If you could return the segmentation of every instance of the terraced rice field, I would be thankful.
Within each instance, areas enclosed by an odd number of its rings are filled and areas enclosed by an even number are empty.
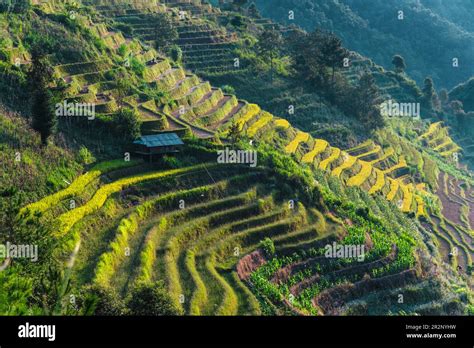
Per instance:
[[[290,208],[286,200],[275,200],[269,187],[272,179],[259,168],[249,172],[248,167],[205,164],[177,169],[159,170],[136,163],[131,167],[134,174],[122,177],[130,172],[121,172],[115,162],[98,166],[108,168],[108,173],[93,170],[80,177],[68,188],[28,208],[32,212],[47,207],[53,211],[55,206],[67,203],[68,198],[78,196],[84,191],[92,174],[97,175],[101,182],[88,200],[74,209],[54,214],[62,235],[70,235],[74,246],[81,242],[73,270],[79,282],[115,287],[122,295],[135,283],[163,280],[177,305],[186,313],[195,315],[212,314],[224,315],[245,314],[259,314],[260,310],[255,297],[236,275],[234,267],[240,257],[256,249],[262,239],[270,237],[279,248],[318,239],[323,234],[336,232],[340,227],[332,223],[320,230],[311,224],[322,217],[314,212],[307,212],[301,204]],[[108,214],[106,225],[100,225],[104,214]],[[111,214],[106,213],[112,205],[114,209]],[[106,177],[115,179],[111,182],[105,182]]]
[[[115,4],[104,4],[96,7],[100,13],[121,23],[132,27],[132,36],[151,44],[155,38],[156,22],[156,14],[167,13],[171,15],[178,32],[178,37],[174,42],[183,50],[183,61],[188,69],[198,73],[221,72],[235,69],[232,52],[236,38],[233,34],[209,24],[208,19],[215,18],[217,14],[216,10],[208,4],[184,1],[166,1],[162,3],[151,3],[139,6],[132,1]],[[97,5],[96,1],[89,1],[90,5]]]
[[[449,131],[447,127],[443,127],[442,122],[435,122],[437,123],[432,123],[424,133],[420,135],[419,139],[443,157],[453,160],[457,162],[458,160],[457,156],[458,156],[461,150],[461,147],[455,143],[449,135]]]
[[[357,222],[343,222],[299,203],[290,204],[288,199],[275,194],[275,180],[265,167],[251,170],[247,167],[210,164],[204,164],[176,169],[159,169],[153,166],[138,163],[119,165],[117,161],[101,165],[80,177],[64,190],[28,207],[30,211],[48,209],[58,222],[62,234],[71,238],[69,253],[75,248],[76,257],[71,269],[79,284],[93,284],[111,286],[124,297],[132,286],[141,282],[163,281],[177,306],[188,315],[245,315],[262,313],[262,298],[278,313],[285,311],[303,314],[322,314],[347,313],[354,299],[367,296],[372,292],[412,286],[419,276],[412,263],[410,242],[391,245],[392,232],[383,228],[368,235],[356,226]],[[345,263],[323,256],[321,247],[334,242],[349,243],[362,238],[368,249],[364,260]],[[67,203],[69,198],[81,196],[92,176],[100,181],[78,206],[71,210],[53,209]],[[347,293],[337,306],[328,306],[327,298],[340,289],[346,289],[345,281],[350,281],[355,292]],[[261,241],[269,237],[275,245],[276,255],[268,256],[261,248]],[[364,277],[367,272],[371,278]]]
[[[161,130],[188,130],[201,138],[210,138],[221,132],[225,132],[231,123],[235,122],[240,130],[250,138],[258,138],[270,130],[278,129],[295,134],[294,138],[284,145],[284,151],[291,154],[299,152],[297,158],[304,163],[315,164],[321,169],[331,171],[338,177],[343,173],[348,185],[362,187],[373,193],[381,192],[382,177],[372,169],[391,155],[390,149],[384,151],[370,140],[356,148],[348,150],[349,157],[341,156],[341,150],[331,146],[321,139],[312,139],[308,134],[293,128],[287,121],[276,118],[269,113],[260,109],[257,105],[238,100],[235,96],[225,95],[220,89],[214,88],[194,75],[188,73],[181,67],[172,67],[171,63],[144,45],[121,40],[123,34],[109,31],[104,24],[99,23],[93,28],[102,37],[115,37],[120,43],[120,49],[128,49],[136,59],[146,65],[142,77],[153,87],[157,87],[172,96],[177,102],[173,105],[158,105],[153,99],[137,99],[132,95],[123,98],[124,102],[133,107],[138,107],[143,121],[142,133],[151,134]],[[55,69],[65,80],[69,80],[71,95],[89,99],[100,104],[101,111],[107,114],[113,113],[117,108],[118,103],[114,91],[116,82],[105,79],[106,72],[117,68],[113,61],[79,62],[71,66],[59,66]],[[421,211],[416,196],[412,194],[413,189],[405,187],[402,182],[400,200],[405,199],[404,211]],[[167,8],[146,5],[146,11],[141,6],[128,15],[118,14],[119,16],[134,17],[148,11],[161,12]],[[400,162],[388,169],[383,169],[384,174],[391,174],[398,169],[407,166],[402,156]],[[101,2],[99,11],[114,11]],[[85,75],[96,76],[87,80],[79,80],[75,77]],[[134,2],[126,3],[124,12],[131,11]],[[119,48],[115,43],[111,43],[110,48],[118,52]],[[110,70],[100,73],[99,68]],[[140,22],[133,18],[132,23]]]
[[[167,12],[176,17],[183,11],[188,13],[180,25],[178,43],[185,51],[185,64],[198,70],[210,68],[198,64],[217,52],[223,63],[232,43],[230,36],[189,16],[215,16],[211,7],[198,1],[125,2],[120,6],[112,6],[105,1],[91,2],[102,15],[130,25],[141,41],[133,42],[122,33],[110,31],[104,23],[93,24],[94,31],[106,42],[111,58],[56,66],[55,72],[67,84],[69,96],[98,103],[102,114],[112,115],[121,103],[137,108],[151,133],[167,130],[182,130],[201,138],[220,138],[234,123],[241,135],[257,142],[264,139],[307,169],[313,169],[326,204],[316,203],[295,190],[288,193],[291,183],[269,168],[228,165],[206,162],[187,154],[179,158],[175,167],[163,160],[159,165],[118,161],[98,164],[76,179],[69,187],[24,208],[20,214],[40,213],[53,220],[57,237],[68,240],[62,254],[78,285],[94,284],[115,289],[123,299],[136,284],[162,281],[176,306],[185,315],[323,314],[460,313],[460,295],[442,299],[441,285],[432,276],[434,266],[426,250],[418,247],[409,220],[403,213],[417,214],[426,232],[435,236],[435,244],[444,261],[463,275],[473,264],[473,191],[466,183],[442,173],[439,178],[438,193],[442,206],[442,217],[425,209],[425,185],[398,170],[409,167],[405,157],[369,140],[352,149],[342,150],[295,128],[287,121],[212,86],[147,46],[153,26],[153,14]],[[117,77],[111,78],[116,70],[121,70],[122,50],[128,50],[134,58],[145,66],[139,82],[169,95],[173,102],[164,103],[144,93],[130,93],[121,101],[117,96]],[[440,124],[434,124],[419,138],[443,156],[456,147]],[[335,243],[343,246],[360,245],[364,252],[351,258],[328,257],[326,247]],[[412,294],[402,305],[383,300],[402,293]],[[353,61],[353,67],[368,65],[367,61]],[[209,65],[221,69],[221,65],[209,60]],[[394,86],[387,82],[386,91],[391,91]]]
[[[172,109],[168,106],[160,107],[150,100],[143,100],[139,101],[123,98],[132,105],[139,105],[138,109],[142,116],[144,123],[144,130],[147,134],[152,129],[168,129],[172,130],[189,129],[199,137],[203,138],[212,137],[214,132],[226,129],[231,122],[236,122],[239,128],[250,137],[256,137],[268,127],[278,127],[288,130],[291,126],[282,120],[276,119],[272,122],[274,116],[262,110],[256,105],[237,100],[234,96],[224,95],[219,89],[215,89],[195,76],[186,74],[182,68],[172,68],[168,61],[157,56],[155,50],[147,51],[142,48],[136,52],[136,56],[147,64],[143,75],[149,82],[156,85],[177,97],[177,104]],[[104,98],[104,111],[113,112],[116,108],[117,103],[113,95],[114,81],[101,81],[99,77],[94,80],[94,86],[86,83],[75,89],[82,95],[91,95],[92,99]],[[326,168],[339,159],[340,149],[332,148],[330,156],[320,161],[319,168],[331,170],[338,176],[347,169],[351,168],[356,162],[362,165],[360,173],[349,180],[350,185],[360,186],[371,172],[367,163],[356,161],[351,157],[341,168]],[[75,76],[84,74],[86,70],[88,75],[97,65],[104,66],[105,62],[85,62],[76,64],[73,68],[57,67],[57,72],[78,74],[65,76],[71,79],[71,88]],[[305,163],[310,163],[329,146],[324,140],[316,139],[311,151],[303,154],[301,160]],[[296,130],[295,137],[291,142],[286,145],[285,152],[295,153],[301,143],[305,143],[310,140],[309,134]],[[374,149],[356,154],[357,158],[369,158],[381,151],[376,145]],[[97,25],[97,31],[104,35],[111,35],[103,25]],[[105,86],[99,91],[95,85]],[[109,61],[106,66],[114,68]]]

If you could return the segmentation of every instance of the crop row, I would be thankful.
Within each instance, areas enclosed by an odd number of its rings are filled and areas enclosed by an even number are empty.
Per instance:
[[[120,169],[137,165],[139,163],[134,161],[114,160],[113,161],[103,162],[96,165],[91,170],[75,179],[67,188],[44,198],[37,202],[28,205],[21,209],[20,215],[32,213],[42,213],[66,199],[71,198],[81,193],[88,184],[102,175],[109,172]]]

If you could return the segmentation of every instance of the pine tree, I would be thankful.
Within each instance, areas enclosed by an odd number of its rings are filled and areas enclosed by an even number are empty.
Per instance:
[[[271,70],[271,82],[273,82],[274,59],[278,57],[283,40],[280,33],[276,31],[277,30],[273,29],[267,29],[259,36],[258,41],[257,48],[259,53],[266,59],[270,62]]]
[[[348,57],[348,51],[344,48],[342,44],[342,40],[336,36],[332,34],[325,34],[323,38],[320,50],[321,62],[326,66],[330,67],[332,72],[331,77],[331,83],[334,84],[334,80],[336,68],[342,66],[343,60]]]
[[[432,111],[434,109],[434,105],[433,101],[438,98],[437,97],[434,87],[434,85],[433,81],[431,77],[427,77],[424,81],[424,86],[422,90],[423,95],[422,98],[422,106],[428,110],[428,111]]]
[[[443,88],[443,89],[440,90],[439,95],[439,99],[442,106],[446,105],[449,101],[449,95],[447,90]]]
[[[358,87],[353,90],[353,105],[357,118],[369,129],[373,129],[383,127],[384,123],[383,117],[380,110],[379,103],[380,93],[375,83],[375,79],[371,73],[365,72],[361,77],[358,84]]]
[[[31,113],[32,115],[32,128],[40,133],[42,145],[46,145],[49,137],[54,134],[57,128],[57,118],[54,109],[53,95],[50,89],[50,84],[53,78],[53,71],[51,66],[43,54],[38,49],[34,49],[32,56],[32,68],[30,72],[30,76],[32,95],[33,100]]]
[[[248,10],[248,14],[252,17],[257,18],[261,18],[261,15],[255,3],[253,2],[252,2],[249,7]]]
[[[32,125],[33,129],[40,133],[41,141],[43,145],[47,145],[48,138],[56,132],[57,126],[57,118],[55,114],[54,106],[53,101],[53,96],[51,92],[46,89],[42,88],[36,90],[33,96],[32,112],[33,120]]]

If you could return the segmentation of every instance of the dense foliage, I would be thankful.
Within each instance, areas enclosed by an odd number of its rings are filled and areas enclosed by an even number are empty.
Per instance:
[[[397,2],[398,10],[394,10],[393,3],[381,0],[370,1],[346,0],[341,1],[329,0],[290,0],[279,0],[273,1],[257,0],[256,2],[263,15],[285,23],[298,25],[309,31],[320,28],[332,31],[341,37],[346,47],[360,52],[387,68],[391,66],[392,57],[402,52],[407,64],[407,72],[420,83],[427,75],[431,75],[436,84],[450,88],[474,73],[472,65],[467,63],[473,60],[474,52],[474,33],[467,19],[468,13],[472,13],[471,3],[458,1],[454,4],[445,4],[438,1],[423,1],[405,0]],[[451,64],[454,57],[459,59],[460,65],[455,69]],[[289,19],[288,12],[294,10],[294,20]],[[463,19],[462,24],[457,24],[459,19]],[[416,33],[416,44],[412,37]],[[439,46],[445,47],[440,53]]]

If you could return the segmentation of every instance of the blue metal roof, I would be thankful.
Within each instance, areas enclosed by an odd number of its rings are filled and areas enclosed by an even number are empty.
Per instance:
[[[139,145],[143,145],[149,148],[152,147],[162,147],[167,146],[184,145],[183,141],[179,137],[176,133],[164,133],[160,134],[144,136],[132,143]]]

